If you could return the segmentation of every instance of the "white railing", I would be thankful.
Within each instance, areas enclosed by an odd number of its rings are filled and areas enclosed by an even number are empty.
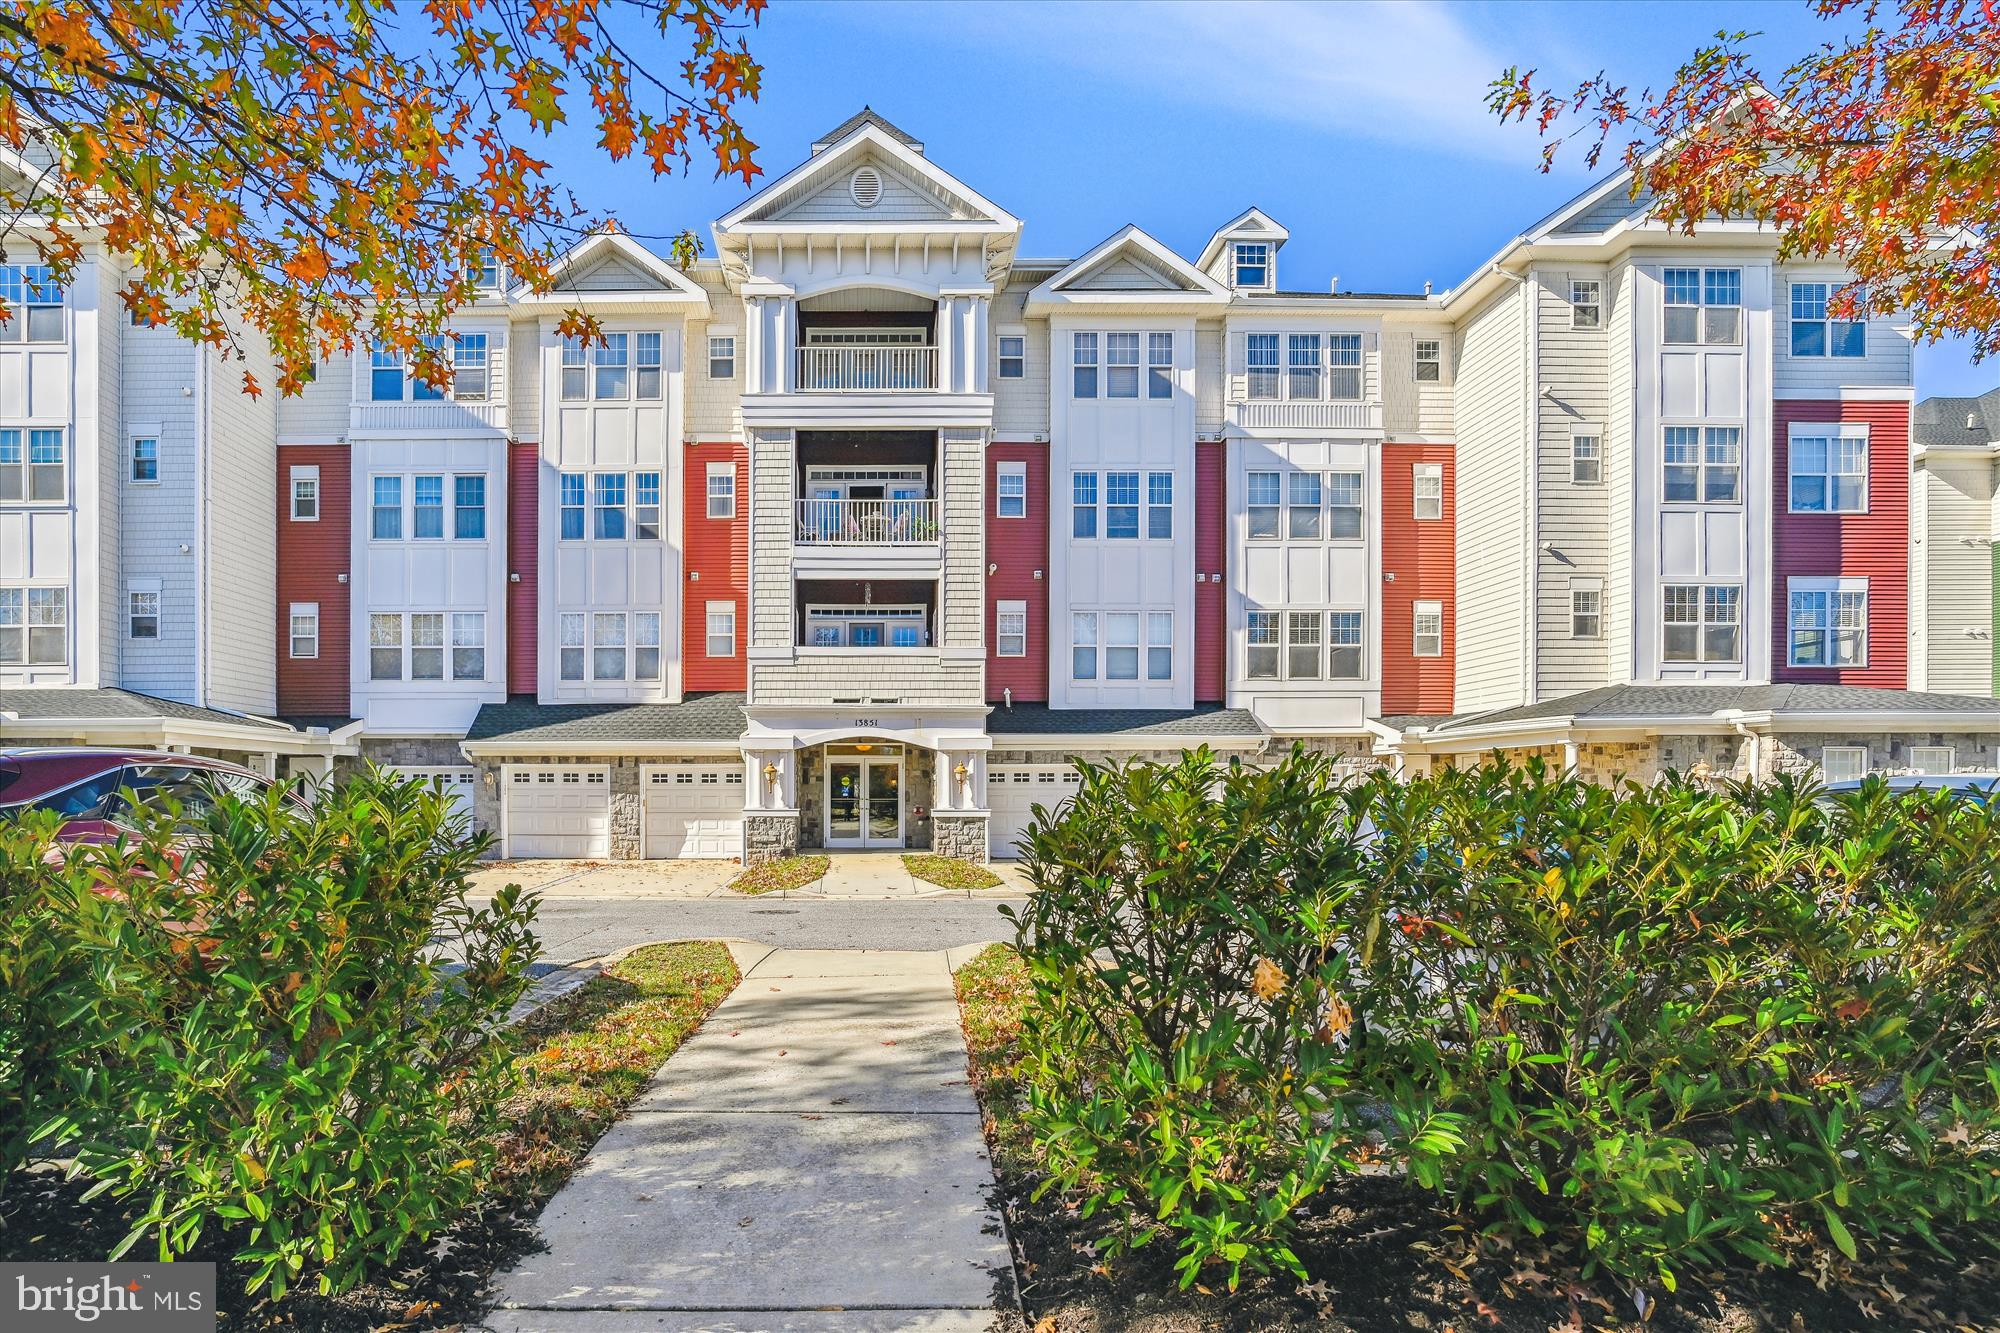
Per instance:
[[[937,350],[936,346],[843,344],[799,347],[797,389],[806,392],[863,392],[932,390],[937,385]]]
[[[807,544],[914,544],[938,541],[938,502],[934,500],[898,499],[803,499],[797,501],[797,541]]]
[[[472,431],[505,431],[507,424],[507,405],[503,402],[438,400],[413,402],[367,402],[354,405],[351,421],[352,431],[373,434],[431,434]]]
[[[1308,400],[1246,400],[1230,404],[1240,425],[1248,430],[1269,429],[1354,430],[1380,430],[1382,426],[1382,407],[1380,402]]]

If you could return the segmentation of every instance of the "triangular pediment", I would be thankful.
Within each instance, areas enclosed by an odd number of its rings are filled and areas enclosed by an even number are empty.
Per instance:
[[[1234,240],[1270,242],[1274,247],[1281,247],[1289,237],[1289,230],[1254,205],[1215,231],[1204,246],[1196,264],[1204,270],[1213,272],[1225,245]]]
[[[1031,296],[1031,301],[1071,303],[1136,301],[1207,302],[1226,301],[1228,294],[1220,284],[1134,225],[1128,225],[1040,284]]]
[[[606,231],[591,235],[574,247],[553,269],[548,287],[538,294],[517,288],[517,298],[533,303],[559,303],[571,300],[578,294],[597,294],[707,303],[707,295],[699,285],[673,265],[623,233]]]
[[[1019,232],[1019,221],[913,148],[877,118],[866,118],[717,221],[717,230],[830,230],[934,224],[941,227]]]

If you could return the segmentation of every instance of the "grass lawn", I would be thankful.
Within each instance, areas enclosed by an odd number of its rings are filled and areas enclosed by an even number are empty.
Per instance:
[[[479,1204],[423,1246],[406,1252],[399,1266],[337,1297],[320,1296],[310,1280],[293,1287],[277,1303],[242,1292],[251,1268],[228,1259],[243,1239],[232,1233],[215,1234],[189,1260],[216,1260],[220,1329],[311,1329],[326,1333],[462,1327],[484,1312],[488,1279],[537,1247],[533,1222],[541,1209],[680,1043],[737,984],[738,973],[725,946],[710,941],[654,945],[634,952],[579,990],[558,1000],[513,1031],[522,1084],[505,1106],[509,1127],[499,1136],[497,1170]],[[10,1260],[100,1260],[128,1229],[130,1213],[107,1194],[85,1203],[79,1197],[91,1182],[63,1180],[61,1171],[47,1165],[18,1171],[0,1194],[0,1248]]]
[[[985,866],[951,857],[924,853],[903,855],[904,864],[915,878],[949,889],[970,890],[997,887],[1003,882],[1000,877]]]
[[[830,860],[825,854],[774,859],[747,868],[729,883],[728,888],[747,894],[757,894],[802,888],[825,876]]]
[[[1161,1238],[1111,1263],[1097,1257],[1111,1214],[1088,1220],[1055,1190],[1035,1199],[1042,1177],[1030,1132],[1021,1116],[1022,1014],[1032,995],[1027,969],[1011,948],[995,944],[959,970],[955,979],[974,1080],[1018,1266],[1029,1326],[1046,1330],[1158,1329],[1159,1333],[1258,1333],[1278,1329],[1352,1333],[1583,1333],[1587,1330],[1656,1333],[1813,1333],[1994,1327],[1990,1312],[2000,1301],[2000,1266],[1988,1248],[1960,1246],[1953,1260],[1916,1250],[1887,1248],[1825,1273],[1735,1266],[1684,1273],[1678,1293],[1651,1292],[1649,1318],[1640,1318],[1630,1294],[1605,1281],[1589,1281],[1540,1246],[1504,1253],[1472,1243],[1463,1224],[1395,1176],[1363,1174],[1332,1183],[1302,1221],[1294,1248],[1317,1282],[1303,1291],[1294,1279],[1248,1276],[1233,1295],[1220,1278],[1179,1290],[1170,1239]]]

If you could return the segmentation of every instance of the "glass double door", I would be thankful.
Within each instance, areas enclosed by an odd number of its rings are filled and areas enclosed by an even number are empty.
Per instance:
[[[826,845],[830,847],[900,847],[904,844],[900,758],[839,758],[828,761]]]

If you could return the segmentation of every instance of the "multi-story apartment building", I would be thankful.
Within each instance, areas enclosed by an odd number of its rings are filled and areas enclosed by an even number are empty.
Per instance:
[[[1829,321],[1838,272],[1778,263],[1767,232],[1725,224],[1677,236],[1609,181],[1516,238],[1473,277],[1443,294],[1358,294],[1285,285],[1285,226],[1254,207],[1225,222],[1192,260],[1131,225],[1072,260],[1019,256],[1019,221],[866,109],[713,225],[714,257],[683,271],[615,232],[579,244],[545,293],[495,282],[453,327],[454,383],[434,391],[381,352],[328,361],[299,398],[252,407],[204,354],[98,310],[118,260],[94,254],[63,293],[21,265],[0,271],[15,310],[0,353],[0,737],[153,741],[318,771],[365,756],[447,782],[512,856],[765,856],[802,847],[929,847],[968,857],[1008,852],[1033,810],[1073,788],[1072,758],[1172,754],[1196,743],[1256,761],[1303,743],[1351,765],[1458,763],[1495,748],[1635,777],[1698,763],[1739,773],[1991,764],[2000,715],[1990,687],[1912,654],[1930,585],[1912,545],[1910,340],[1892,321]],[[556,326],[579,306],[602,321],[602,343],[564,340]]]

